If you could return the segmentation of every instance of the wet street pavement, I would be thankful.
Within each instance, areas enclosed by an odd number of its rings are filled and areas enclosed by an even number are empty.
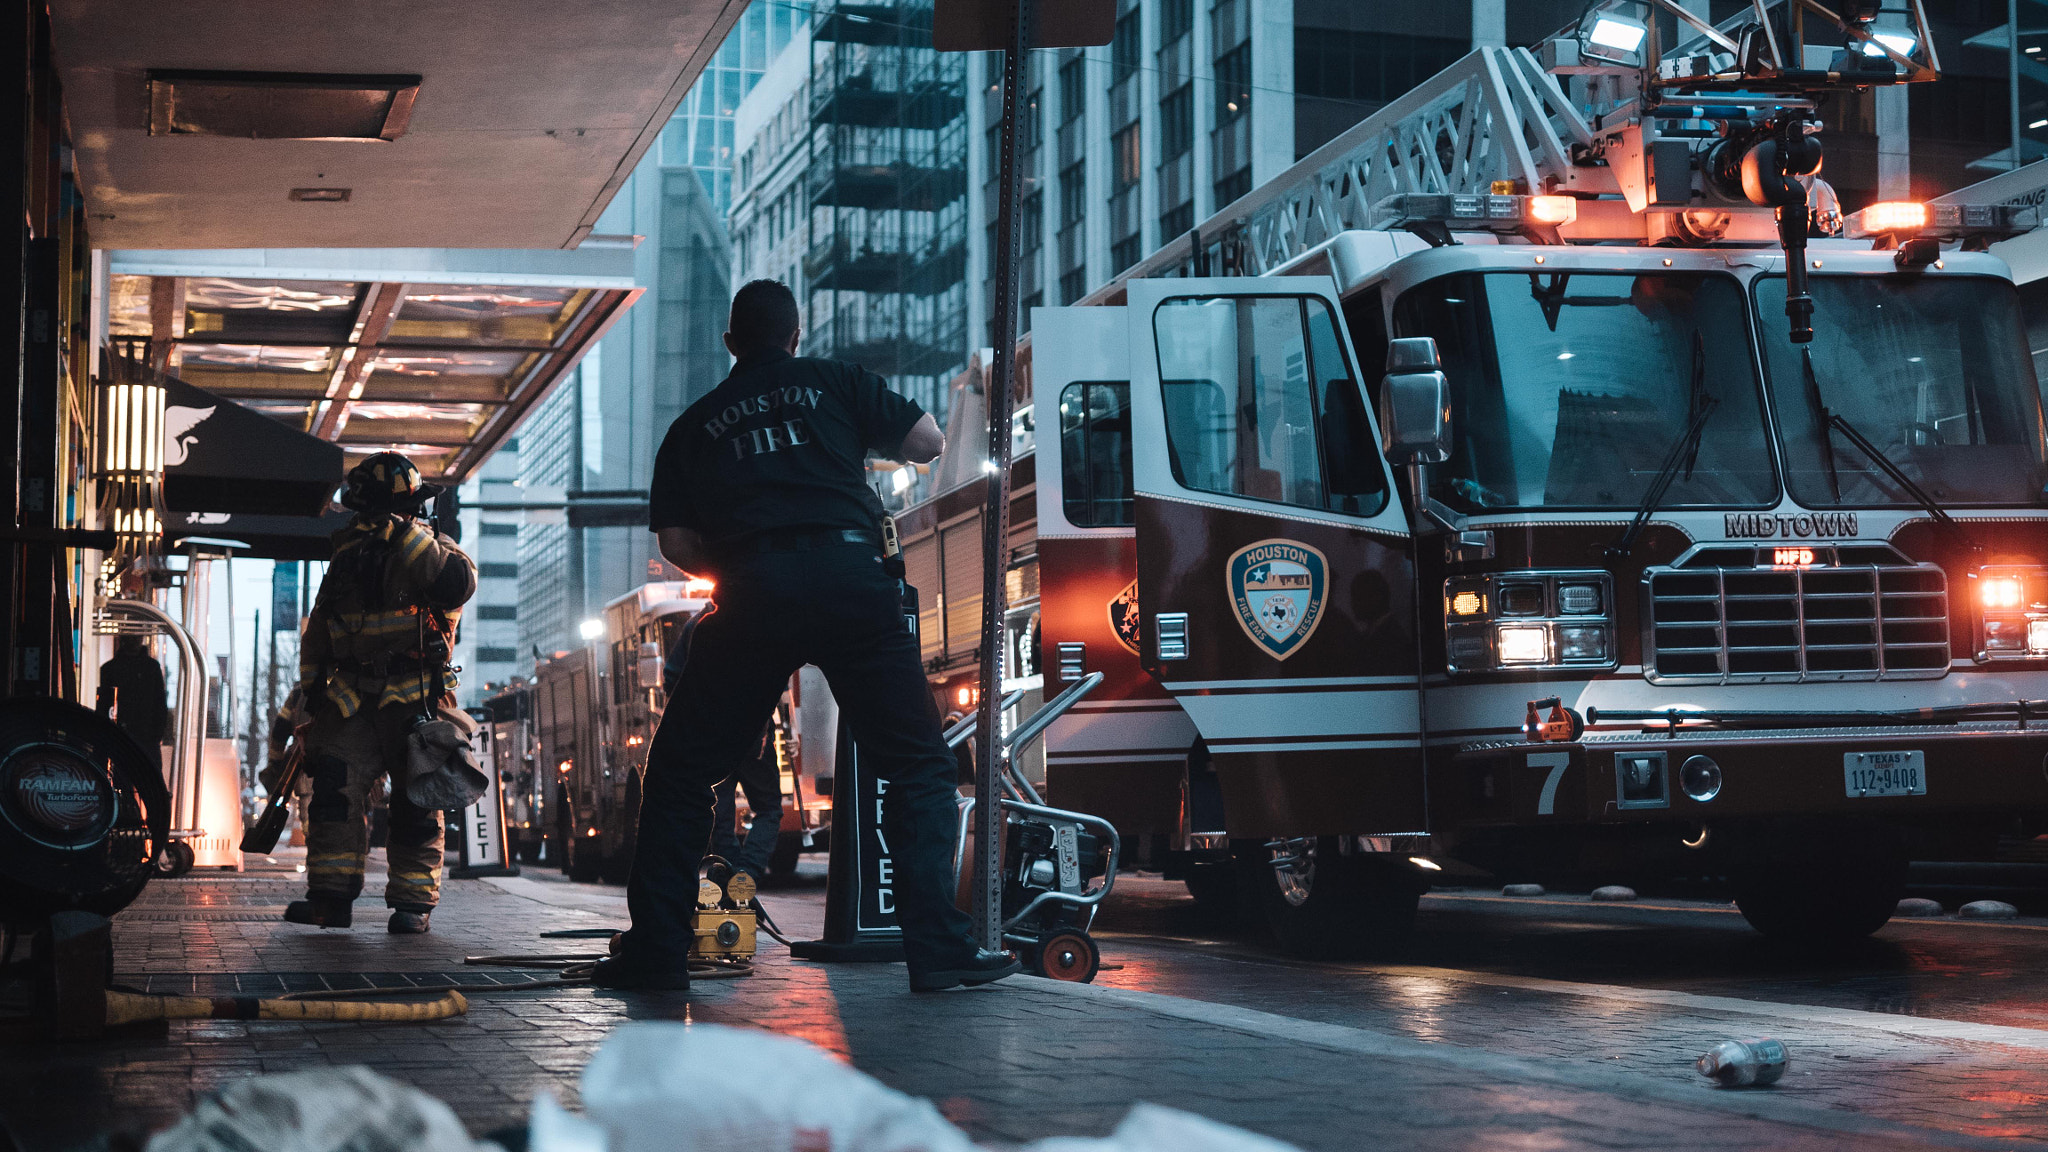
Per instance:
[[[805,964],[767,941],[755,976],[699,985],[687,996],[566,989],[492,993],[487,986],[547,973],[464,966],[464,956],[579,952],[589,941],[540,939],[541,931],[623,924],[622,889],[569,883],[547,868],[502,881],[451,881],[429,937],[388,937],[375,901],[359,901],[356,929],[321,932],[276,919],[301,882],[286,859],[274,872],[157,882],[116,923],[116,980],[155,992],[267,994],[310,988],[455,980],[477,986],[468,1016],[421,1026],[186,1020],[163,1031],[80,1044],[12,1043],[0,1052],[0,1117],[23,1150],[97,1147],[108,1131],[160,1128],[209,1090],[253,1074],[362,1063],[444,1098],[476,1134],[522,1123],[533,1096],[546,1090],[573,1104],[578,1072],[607,1033],[629,1019],[677,1019],[757,1026],[811,1040],[896,1088],[930,1098],[977,1139],[1001,1146],[1057,1134],[1104,1134],[1137,1099],[1185,1109],[1313,1149],[2042,1147],[2048,1136],[2048,921],[1897,920],[1860,948],[1830,959],[1792,956],[1754,935],[1727,905],[1663,900],[1598,905],[1574,896],[1507,898],[1492,890],[1441,891],[1425,899],[1419,933],[1407,946],[1373,963],[1312,963],[1283,958],[1253,936],[1203,916],[1177,883],[1127,874],[1097,924],[1106,968],[1092,987],[1019,978],[989,988],[911,997],[899,966]],[[1716,1090],[1692,1072],[1691,1060],[1723,1038],[1781,1038],[1791,1055],[1787,1077],[1769,1090]],[[814,936],[823,919],[817,879],[763,897],[787,932]]]

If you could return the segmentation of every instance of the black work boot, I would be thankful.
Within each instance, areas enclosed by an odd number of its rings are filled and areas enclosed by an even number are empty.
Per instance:
[[[289,922],[327,928],[349,928],[352,923],[352,902],[335,897],[312,894],[307,899],[290,902],[282,918]]]
[[[661,966],[635,962],[619,956],[613,956],[598,960],[590,973],[590,981],[596,987],[616,990],[685,991],[689,988],[690,980],[686,965]]]
[[[387,925],[388,932],[395,935],[408,934],[424,934],[428,932],[431,909],[423,910],[412,910],[400,908],[393,910]]]
[[[910,972],[910,981],[913,992],[933,992],[964,985],[974,986],[998,981],[1021,971],[1023,966],[1011,953],[976,948],[964,958],[941,968]]]

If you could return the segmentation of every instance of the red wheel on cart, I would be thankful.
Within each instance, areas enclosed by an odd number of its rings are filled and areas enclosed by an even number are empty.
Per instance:
[[[1101,953],[1092,939],[1085,933],[1067,931],[1056,933],[1042,941],[1030,954],[1029,967],[1034,974],[1056,980],[1085,983],[1092,982],[1099,970]]]

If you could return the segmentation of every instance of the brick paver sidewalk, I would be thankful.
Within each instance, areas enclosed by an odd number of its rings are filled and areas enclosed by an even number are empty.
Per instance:
[[[477,995],[468,1016],[439,1024],[382,1026],[211,1021],[171,1023],[166,1034],[73,1045],[37,1044],[0,1051],[0,1115],[26,1151],[75,1147],[112,1125],[142,1130],[169,1122],[205,1092],[245,1075],[360,1063],[439,1095],[478,1133],[523,1121],[532,1096],[545,1089],[573,1102],[577,1073],[610,1030],[627,1019],[680,1019],[758,1026],[812,1040],[896,1088],[929,1097],[977,1138],[997,1143],[1106,1131],[1136,1099],[1183,1108],[1315,1149],[1621,1148],[1706,1149],[1992,1147],[1991,1141],[1899,1125],[1774,1092],[1721,1093],[1675,1075],[1660,1078],[1602,1069],[1596,1063],[1498,1052],[1126,988],[1065,986],[1027,978],[934,996],[908,995],[900,966],[824,966],[793,961],[770,945],[753,977],[700,985],[687,997],[578,989]],[[452,881],[429,937],[388,937],[376,901],[361,901],[355,930],[326,932],[283,924],[274,917],[299,888],[294,875],[161,882],[117,922],[117,979],[157,991],[260,992],[356,982],[422,982],[450,974],[484,984],[518,974],[461,967],[465,954],[582,951],[589,942],[539,940],[540,931],[617,923],[618,891],[527,881]],[[816,898],[776,901],[791,930],[815,931]],[[1117,974],[1119,984],[1142,984],[1136,963]]]

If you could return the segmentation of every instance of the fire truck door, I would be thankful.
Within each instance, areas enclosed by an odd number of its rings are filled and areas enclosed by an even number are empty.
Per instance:
[[[1384,460],[1333,285],[1319,277],[1132,280],[1128,286],[1127,326],[1131,365],[1140,652],[1146,668],[1181,704],[1208,745],[1222,788],[1228,825],[1233,837],[1412,832],[1424,830],[1412,539]]]
[[[1105,675],[1100,686],[1052,724],[1044,739],[1048,796],[1052,803],[1101,815],[1113,822],[1126,839],[1179,832],[1186,760],[1198,734],[1184,712],[1140,664],[1131,423],[1131,351],[1125,307],[1034,308],[1031,373],[1034,411],[1040,656],[1047,697],[1093,672]]]

